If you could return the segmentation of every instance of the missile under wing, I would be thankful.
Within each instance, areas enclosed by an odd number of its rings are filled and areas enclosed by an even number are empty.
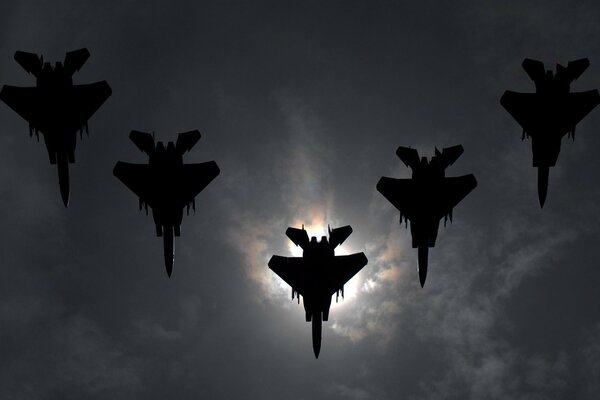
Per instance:
[[[297,245],[301,246],[303,250],[303,257],[286,257],[274,255],[269,262],[267,266],[292,287],[292,300],[297,296],[299,302],[302,295],[305,310],[306,322],[312,322],[313,350],[316,357],[320,356],[322,321],[328,321],[331,299],[334,294],[343,296],[343,290],[344,284],[366,265],[368,261],[364,253],[340,256],[335,256],[334,249],[344,241],[352,232],[352,228],[348,225],[340,228],[329,230],[329,240],[325,236],[318,243],[316,237],[312,237],[309,242],[306,230],[289,227],[286,232],[287,236]]]
[[[144,206],[147,213],[151,207],[156,229],[156,235],[164,237],[164,257],[167,274],[171,276],[174,258],[173,235],[180,236],[184,207],[188,213],[191,206],[195,212],[195,197],[221,172],[215,161],[191,164],[183,164],[183,154],[191,149],[200,138],[200,133],[196,131],[180,133],[176,143],[170,142],[166,146],[161,142],[155,143],[152,135],[144,132],[132,131],[129,138],[144,152],[149,155],[149,164],[135,164],[118,161],[114,168],[113,174],[138,196],[140,211]]]
[[[434,247],[438,232],[439,222],[443,217],[445,225],[448,217],[452,223],[452,209],[477,186],[477,182],[473,174],[457,177],[445,177],[445,169],[455,161],[464,151],[461,145],[443,149],[440,153],[436,148],[435,155],[428,161],[424,156],[419,160],[418,152],[414,149],[401,147],[397,150],[397,154],[406,165],[412,168],[413,174],[412,179],[396,179],[383,176],[377,184],[377,190],[400,211],[400,223],[410,221],[413,248],[418,248],[419,279],[422,287],[427,276],[428,256],[428,247]]]
[[[536,93],[520,93],[512,91],[505,91],[500,101],[502,105],[523,129],[523,141],[526,137],[531,139],[533,158],[533,167],[538,169],[538,195],[540,204],[543,208],[547,194],[549,168],[555,166],[560,151],[562,138],[566,135],[570,135],[574,141],[576,125],[600,103],[600,94],[596,89],[582,92],[570,92],[570,84],[582,74],[589,65],[589,59],[582,59],[569,62],[566,68],[557,63],[556,72],[546,71],[542,62],[525,58],[522,65],[529,76],[534,82],[536,89]]]
[[[36,87],[18,87],[5,85],[0,92],[0,99],[29,123],[30,137],[35,133],[39,141],[39,133],[42,133],[51,164],[58,164],[59,184],[63,202],[67,207],[69,199],[69,186],[68,163],[74,163],[77,132],[82,133],[84,129],[88,131],[87,122],[111,94],[111,89],[106,81],[80,85],[73,85],[72,75],[80,69],[90,55],[86,48],[66,53],[64,63],[58,62],[53,66],[49,63],[44,63],[42,57],[35,54],[17,51],[14,58],[27,72],[36,76]]]

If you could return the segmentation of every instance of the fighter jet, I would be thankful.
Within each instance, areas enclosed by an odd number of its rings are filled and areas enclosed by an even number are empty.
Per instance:
[[[461,200],[477,186],[477,182],[473,174],[457,177],[445,177],[445,170],[448,166],[453,164],[464,151],[462,145],[457,145],[441,150],[435,149],[435,155],[429,160],[425,157],[420,158],[416,149],[399,147],[396,153],[405,164],[412,169],[412,179],[397,179],[382,177],[377,184],[377,190],[400,211],[400,224],[410,222],[413,248],[418,248],[418,268],[420,283],[423,288],[426,279],[428,260],[428,247],[434,247],[438,233],[439,221],[444,217],[444,227],[448,219],[452,222],[452,210]]]
[[[566,67],[557,63],[555,75],[551,70],[546,71],[542,62],[525,58],[522,64],[523,68],[534,82],[536,89],[536,93],[519,93],[511,91],[505,91],[500,101],[502,105],[521,126],[523,130],[522,141],[526,138],[531,138],[533,158],[533,168],[538,167],[538,195],[541,208],[546,200],[549,172],[549,168],[555,166],[560,150],[562,137],[567,134],[574,140],[576,124],[580,122],[586,115],[600,103],[600,93],[596,90],[570,93],[570,84],[582,74],[589,67],[589,60],[585,58],[569,62]]]
[[[307,323],[312,321],[312,334],[314,355],[317,359],[320,354],[322,321],[328,321],[332,295],[336,293],[336,302],[340,295],[344,295],[344,284],[366,265],[368,261],[363,252],[342,256],[335,256],[334,249],[345,241],[352,232],[352,228],[348,226],[328,230],[329,240],[324,235],[318,243],[316,237],[309,238],[303,225],[302,229],[290,227],[286,230],[286,234],[292,242],[303,249],[303,257],[286,257],[274,255],[269,261],[268,266],[287,283],[292,287],[292,301],[297,296],[299,304],[302,295]]]
[[[17,87],[5,85],[0,92],[0,99],[29,123],[30,136],[36,135],[39,142],[39,132],[43,134],[51,164],[57,164],[61,197],[66,208],[69,198],[69,183],[68,164],[76,162],[74,156],[77,132],[82,136],[83,130],[89,133],[87,121],[113,92],[106,81],[74,86],[72,76],[79,71],[91,54],[85,48],[66,53],[64,63],[56,62],[53,67],[49,62],[43,62],[43,56],[20,51],[15,52],[14,58],[28,73],[32,73],[37,79],[37,87]]]
[[[197,143],[201,136],[198,130],[178,134],[177,143],[169,142],[166,146],[161,142],[156,143],[152,134],[136,131],[131,131],[130,138],[138,148],[149,156],[149,164],[134,164],[118,161],[113,170],[114,175],[139,197],[139,209],[144,208],[148,215],[148,206],[151,207],[156,230],[156,236],[164,238],[164,261],[168,276],[171,276],[174,260],[173,235],[179,237],[181,233],[180,227],[183,217],[183,209],[186,208],[189,216],[190,205],[195,212],[195,197],[221,172],[215,161],[206,162],[197,164],[183,164],[183,154],[188,151]]]

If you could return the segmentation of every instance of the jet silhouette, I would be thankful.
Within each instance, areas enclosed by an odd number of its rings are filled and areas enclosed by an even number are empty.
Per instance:
[[[68,164],[76,162],[74,156],[77,132],[82,136],[83,130],[89,133],[87,122],[112,93],[111,89],[106,81],[74,86],[72,77],[75,72],[79,71],[91,54],[84,48],[66,53],[64,63],[56,62],[54,66],[43,61],[43,57],[35,54],[19,51],[15,53],[14,58],[28,73],[32,73],[37,79],[37,87],[17,87],[5,85],[0,92],[0,99],[29,123],[30,137],[35,133],[39,142],[39,132],[43,134],[51,164],[57,164],[61,197],[66,208],[69,201],[69,181]]]
[[[400,146],[396,153],[405,164],[413,170],[412,179],[397,179],[382,177],[377,184],[377,190],[400,211],[400,223],[410,221],[413,248],[418,248],[418,267],[420,283],[423,288],[426,279],[428,259],[428,247],[434,247],[438,232],[439,222],[443,216],[445,226],[448,217],[452,223],[452,210],[461,200],[477,186],[477,182],[473,174],[457,177],[445,177],[445,170],[448,166],[453,164],[464,151],[462,145],[442,149],[441,154],[436,147],[434,156],[429,160],[425,157],[420,158],[417,150]]]
[[[549,168],[555,166],[560,150],[562,137],[567,134],[574,140],[576,124],[580,122],[586,115],[600,103],[600,95],[597,90],[570,93],[570,84],[582,74],[589,67],[589,60],[585,58],[569,62],[566,68],[557,63],[555,74],[550,70],[546,71],[542,62],[525,58],[522,64],[523,68],[534,82],[536,89],[536,93],[519,93],[511,91],[505,91],[500,101],[502,105],[520,125],[523,129],[522,141],[526,137],[531,138],[533,158],[533,168],[538,167],[538,194],[540,206],[543,207],[546,199],[549,174]]]
[[[335,256],[334,249],[343,243],[352,232],[350,225],[330,230],[329,228],[329,242],[324,235],[318,243],[316,237],[309,238],[304,226],[300,229],[289,227],[285,233],[292,242],[303,249],[303,257],[285,257],[273,255],[267,266],[292,287],[292,299],[302,296],[307,322],[312,321],[313,350],[316,358],[320,355],[322,322],[328,320],[332,294],[337,294],[336,301],[340,293],[343,297],[343,285],[367,264],[368,260],[363,253],[341,256]]]
[[[168,142],[166,148],[162,142],[155,142],[152,134],[136,131],[131,131],[130,138],[140,150],[149,155],[149,164],[134,164],[118,161],[113,170],[114,175],[139,197],[139,208],[145,207],[147,215],[149,206],[151,207],[157,235],[164,238],[164,260],[168,276],[171,276],[174,260],[173,235],[179,237],[181,233],[180,227],[183,217],[183,209],[187,207],[187,215],[191,206],[195,212],[195,197],[221,172],[215,161],[206,162],[197,164],[183,164],[183,154],[188,151],[197,143],[201,136],[198,130],[178,134],[176,143]]]

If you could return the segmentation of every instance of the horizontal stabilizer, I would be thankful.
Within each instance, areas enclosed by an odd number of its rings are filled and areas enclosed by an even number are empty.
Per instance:
[[[42,58],[35,54],[21,51],[16,51],[14,57],[14,58],[27,72],[32,74],[37,77],[43,66],[43,62]]]
[[[177,139],[176,144],[176,148],[178,152],[182,155],[186,152],[191,150],[196,143],[198,142],[201,137],[199,130],[189,131],[190,132],[179,133]]]
[[[353,231],[350,225],[340,227],[329,231],[329,241],[330,245],[334,248],[342,244],[350,235]]]
[[[448,148],[444,148],[441,153],[437,152],[438,159],[443,169],[445,169],[450,165],[451,165],[461,156],[464,151],[463,145],[456,145]]]
[[[286,231],[286,235],[296,246],[300,246],[303,250],[309,242],[309,238],[306,230],[290,227]]]
[[[567,71],[569,78],[569,82],[579,78],[585,70],[589,67],[590,63],[587,58],[582,58],[584,59],[580,59],[573,61],[569,62],[567,66]]]
[[[155,149],[155,144],[154,139],[152,135],[148,133],[132,130],[129,136],[131,141],[133,141],[140,150],[150,155]]]
[[[528,76],[535,82],[541,79],[545,76],[545,70],[544,65],[541,61],[525,58],[522,64],[523,69],[527,72]]]
[[[67,52],[65,57],[64,64],[64,68],[67,73],[71,76],[76,72],[80,70],[90,56],[89,51],[85,48],[80,49],[69,52]]]
[[[396,154],[405,164],[408,167],[412,169],[416,168],[419,164],[419,155],[417,150],[415,149],[400,146],[397,150]]]

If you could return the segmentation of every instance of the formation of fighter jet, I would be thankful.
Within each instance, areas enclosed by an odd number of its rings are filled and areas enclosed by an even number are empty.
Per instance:
[[[88,130],[88,121],[113,92],[106,81],[80,85],[73,85],[73,75],[80,70],[91,54],[84,48],[66,53],[64,62],[48,63],[36,54],[17,51],[13,57],[25,70],[36,77],[36,87],[18,87],[5,85],[0,92],[0,99],[29,123],[30,137],[42,133],[51,164],[57,164],[61,196],[65,207],[69,201],[69,163],[74,163],[77,134]],[[149,156],[148,164],[115,163],[113,174],[139,197],[139,209],[151,207],[157,235],[164,239],[164,260],[167,273],[171,277],[174,261],[174,236],[180,236],[184,208],[195,210],[195,197],[221,172],[215,161],[193,164],[183,164],[183,155],[192,149],[202,135],[196,130],[179,134],[176,142],[155,142],[153,134],[136,131],[130,132],[130,138],[139,149]],[[546,199],[550,167],[556,166],[563,136],[568,135],[574,139],[576,125],[600,103],[600,93],[596,90],[572,93],[569,86],[590,66],[587,58],[569,62],[566,67],[557,64],[555,73],[545,70],[543,62],[526,59],[521,64],[535,84],[536,93],[505,92],[500,100],[502,105],[523,128],[523,139],[531,138],[534,168],[538,168],[538,196],[542,208]],[[397,179],[381,177],[376,189],[400,211],[400,223],[410,224],[413,248],[418,248],[418,268],[420,284],[424,287],[428,265],[428,248],[435,245],[441,219],[452,221],[452,209],[478,185],[473,174],[456,177],[445,177],[445,170],[463,154],[463,147],[458,145],[440,150],[436,149],[433,158],[420,157],[416,149],[399,147],[396,154],[412,172],[412,179]],[[313,352],[318,359],[322,337],[322,322],[328,320],[332,296],[344,295],[344,285],[369,262],[363,252],[336,257],[335,249],[353,233],[350,225],[328,230],[329,238],[309,237],[303,225],[302,229],[289,227],[286,232],[289,239],[303,250],[302,257],[272,256],[267,266],[292,287],[292,299],[303,297],[306,322],[312,322]]]
[[[400,223],[410,221],[413,248],[418,248],[418,266],[420,283],[423,288],[427,274],[428,254],[428,247],[434,247],[436,240],[440,221],[443,217],[445,226],[448,217],[452,223],[452,210],[461,200],[477,186],[477,182],[473,174],[457,177],[445,177],[445,169],[454,163],[463,152],[463,147],[458,145],[448,148],[444,148],[440,154],[436,147],[434,156],[429,160],[425,157],[420,158],[416,149],[399,147],[396,153],[405,164],[412,169],[412,179],[397,179],[382,177],[377,185],[377,190],[400,211]]]
[[[529,59],[523,61],[522,66],[529,76],[535,82],[536,93],[519,93],[511,91],[505,91],[500,101],[502,105],[520,125],[523,129],[522,141],[526,137],[531,138],[533,158],[533,167],[538,167],[538,193],[540,205],[544,205],[547,193],[549,168],[555,166],[560,150],[562,137],[567,134],[574,140],[576,124],[580,122],[586,115],[600,103],[600,95],[597,90],[570,93],[570,84],[582,74],[589,67],[589,62],[587,58],[569,62],[566,67],[557,64],[555,74],[550,70],[546,71],[542,62]]]
[[[296,296],[299,302],[302,295],[307,323],[312,321],[312,334],[314,355],[318,358],[320,352],[321,342],[322,321],[328,321],[331,299],[334,294],[343,296],[343,285],[369,262],[363,252],[350,255],[335,256],[334,252],[336,247],[342,244],[352,232],[350,225],[330,230],[329,228],[329,240],[324,235],[318,243],[316,237],[309,238],[304,226],[300,229],[289,227],[285,233],[292,242],[303,249],[303,257],[286,257],[274,255],[269,262],[267,266],[292,287],[292,301]]]
[[[39,142],[39,132],[43,134],[51,164],[58,165],[59,186],[64,205],[68,206],[69,196],[69,183],[68,164],[76,162],[74,156],[77,132],[82,136],[84,128],[88,133],[87,122],[112,93],[111,89],[106,81],[74,86],[72,77],[75,72],[79,71],[91,54],[85,48],[66,53],[64,63],[56,61],[55,66],[43,61],[43,57],[35,54],[19,51],[15,53],[14,58],[28,73],[32,73],[37,78],[36,87],[17,87],[5,85],[0,92],[0,99],[29,123],[30,137],[35,133]]]
[[[149,156],[149,164],[134,164],[118,161],[113,170],[114,175],[139,197],[139,208],[144,207],[148,214],[148,206],[151,207],[157,235],[164,238],[164,260],[168,276],[171,276],[174,260],[173,235],[180,236],[183,216],[183,209],[187,207],[187,214],[191,206],[195,212],[195,197],[221,172],[215,161],[193,164],[183,164],[183,154],[188,151],[197,143],[201,136],[198,130],[178,134],[177,143],[169,142],[166,146],[161,142],[156,143],[152,134],[136,131],[130,132],[130,138],[138,148]]]

